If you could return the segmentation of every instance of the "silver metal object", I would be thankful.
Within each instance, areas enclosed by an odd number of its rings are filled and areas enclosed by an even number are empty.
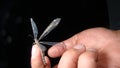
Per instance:
[[[62,18],[57,18],[52,21],[41,35],[39,38],[40,39],[37,39],[38,35],[38,30],[36,25],[32,18],[30,18],[32,28],[33,32],[34,40],[34,44],[38,45],[40,47],[41,55],[42,53],[42,58],[44,65],[46,64],[45,57],[44,59],[45,53],[45,52],[47,49],[43,44],[49,45],[53,45],[59,42],[51,42],[39,41],[42,39],[52,31],[59,23],[61,19]]]

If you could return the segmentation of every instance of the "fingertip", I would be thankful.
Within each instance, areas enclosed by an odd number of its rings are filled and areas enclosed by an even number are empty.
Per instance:
[[[77,63],[79,55],[85,51],[85,49],[84,45],[78,44],[80,45],[77,45],[70,49],[65,52],[62,56],[58,65],[58,68],[60,67],[61,68],[76,68],[77,67]]]
[[[31,57],[32,59],[37,58],[35,57],[40,55],[40,51],[38,46],[37,45],[33,45],[32,48]]]
[[[32,47],[32,51],[31,62],[31,67],[34,68],[50,68],[51,65],[50,62],[49,58],[46,56],[44,57],[46,62],[46,65],[44,64],[42,59],[40,50],[38,46],[37,45],[33,45]]]
[[[56,44],[48,50],[48,54],[49,56],[54,58],[57,57],[61,56],[66,49],[66,45],[63,43],[58,43]]]
[[[70,38],[68,38],[68,39],[61,42],[57,44],[53,45],[53,47],[52,47],[48,50],[48,54],[49,56],[54,58],[57,57],[61,56],[65,50],[69,49],[76,45],[78,40],[78,34],[75,35]]]
[[[38,68],[41,67],[39,66],[44,67],[44,65],[42,61],[41,54],[39,47],[37,45],[33,45],[32,48],[31,61],[31,67],[34,68]]]
[[[83,53],[79,56],[78,63],[78,67],[81,68],[96,68],[97,64],[96,66],[97,54],[96,50],[92,49],[88,49],[90,50],[85,50],[87,51]]]
[[[91,48],[87,50],[88,54],[88,55],[91,59],[92,60],[96,62],[97,60],[97,56],[98,58],[97,54],[98,56],[97,51],[96,49],[91,49]]]

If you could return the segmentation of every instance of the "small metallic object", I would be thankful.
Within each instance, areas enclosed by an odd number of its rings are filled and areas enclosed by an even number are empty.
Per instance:
[[[39,41],[42,39],[52,31],[59,23],[61,19],[62,18],[57,18],[52,21],[41,35],[38,40],[37,38],[38,34],[38,30],[36,25],[32,18],[30,18],[32,28],[33,32],[34,40],[35,41],[34,44],[38,45],[40,49],[42,55],[42,59],[45,66],[46,64],[46,62],[44,56],[45,56],[45,52],[47,49],[43,44],[49,45],[53,45],[57,43],[58,42],[51,42]]]

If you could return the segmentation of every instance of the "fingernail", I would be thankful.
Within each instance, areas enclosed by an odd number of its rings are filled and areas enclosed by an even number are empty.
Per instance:
[[[37,55],[38,51],[37,50],[37,45],[33,45],[32,48],[32,58],[33,58]]]
[[[84,45],[80,44],[77,45],[73,47],[76,49],[84,49],[86,47]]]
[[[66,48],[66,45],[62,42],[55,44],[55,46],[61,46],[65,48]]]
[[[91,49],[87,49],[88,51],[95,52],[96,54],[97,50],[93,48],[89,48]]]
[[[62,42],[58,43],[54,45],[66,45]]]
[[[95,59],[97,62],[97,50],[93,48],[88,49],[86,50],[89,51],[93,54],[94,54]]]

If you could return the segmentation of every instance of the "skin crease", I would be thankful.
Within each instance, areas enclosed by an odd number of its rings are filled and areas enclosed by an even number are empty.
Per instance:
[[[115,30],[117,31],[108,29],[99,27],[96,28],[93,28],[85,30],[79,33],[68,39],[61,42],[63,44],[57,44],[52,47],[48,50],[48,53],[50,57],[55,57],[53,58],[60,56],[62,56],[59,63],[57,64],[59,65],[54,68],[67,68],[68,66],[65,67],[62,63],[65,62],[67,63],[67,62],[62,60],[62,59],[66,60],[66,59],[70,59],[68,58],[65,59],[65,55],[66,56],[69,55],[73,56],[70,53],[72,52],[76,54],[79,52],[80,53],[78,54],[80,55],[76,55],[77,60],[73,62],[77,63],[76,64],[76,66],[74,63],[73,65],[75,65],[75,68],[120,68],[120,53],[119,55],[120,51],[120,30]],[[79,51],[79,50],[74,51],[74,46],[78,45],[76,44],[82,44],[86,47],[85,48],[84,52],[80,52]],[[33,63],[35,63],[35,61],[30,61],[32,62],[32,68],[42,68],[40,67],[35,67],[35,65]],[[94,51],[89,51],[91,49]],[[96,55],[97,55],[97,57],[93,57]],[[89,67],[85,67],[87,66],[87,63]],[[82,62],[85,61],[86,61],[88,62]],[[50,65],[50,61],[49,64],[47,65]],[[43,67],[43,68],[47,68],[46,67]],[[83,59],[83,61],[82,60],[79,59]],[[68,64],[70,67],[71,63],[70,65]],[[93,64],[90,63],[92,62]],[[51,67],[47,67],[48,68],[49,68]],[[39,65],[41,65],[40,63]],[[86,60],[87,59],[89,60]],[[91,60],[92,59],[94,60]]]

